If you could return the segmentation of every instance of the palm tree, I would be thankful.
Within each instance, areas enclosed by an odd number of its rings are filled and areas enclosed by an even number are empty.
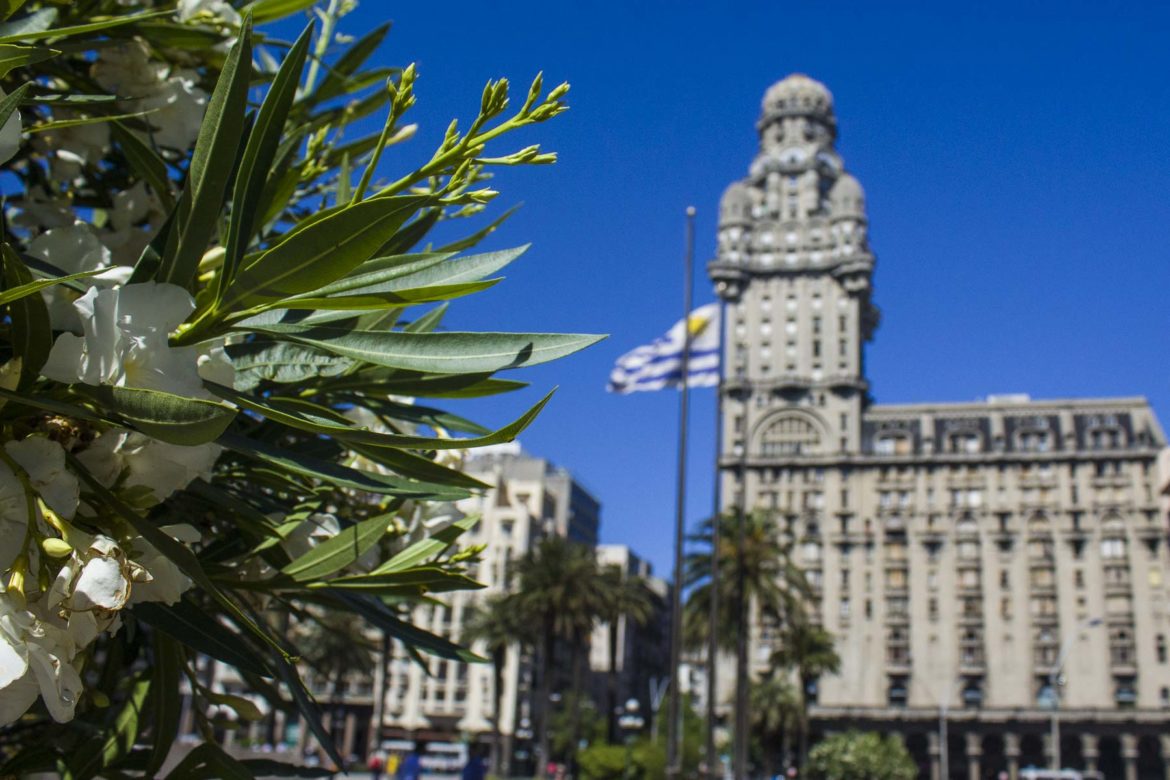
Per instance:
[[[775,757],[787,755],[790,736],[800,727],[800,697],[792,684],[776,675],[769,675],[760,680],[750,691],[750,728],[759,748],[764,777],[773,777],[776,773]]]
[[[731,512],[722,518],[716,556],[718,563],[718,600],[720,604],[737,605],[737,585],[742,573],[746,603],[756,606],[764,617],[783,623],[788,616],[796,613],[811,596],[810,588],[802,572],[792,559],[793,542],[781,533],[771,515],[760,510],[744,514],[744,553],[742,567],[738,559],[738,524],[736,515]],[[695,651],[704,649],[709,631],[710,577],[712,570],[713,521],[708,518],[688,540],[701,546],[687,555],[684,566],[684,587],[689,590],[683,619],[684,642]],[[740,629],[737,609],[722,609],[720,613],[717,631],[719,647],[730,651],[736,647]]]
[[[509,648],[519,644],[530,644],[534,639],[533,633],[516,612],[511,608],[505,595],[495,594],[472,606],[464,617],[462,638],[469,643],[483,642],[493,664],[494,690],[492,733],[491,775],[499,776],[504,758],[502,747],[501,728],[503,685],[503,672]]]
[[[540,645],[540,683],[538,687],[538,699],[542,714],[539,720],[538,740],[541,762],[549,759],[549,710],[552,672],[555,668],[557,640],[567,642],[570,649],[570,664],[576,683],[580,684],[582,651],[603,604],[599,569],[591,548],[551,535],[543,539],[517,562],[519,589],[505,597],[509,609],[538,633]]]
[[[795,614],[784,626],[779,647],[773,652],[770,662],[773,668],[794,671],[799,683],[800,719],[799,728],[799,748],[800,766],[804,766],[807,760],[809,732],[809,692],[822,675],[838,673],[840,666],[840,658],[835,650],[835,643],[832,634],[821,626],[812,623],[804,612]]]
[[[626,620],[627,631],[630,623],[645,625],[653,614],[655,594],[651,591],[642,577],[627,575],[618,565],[608,565],[603,571],[600,583],[604,594],[600,619],[608,625],[608,661],[606,707],[607,738],[612,744],[617,742],[617,717],[616,713],[618,693],[617,654],[619,629],[622,619]]]
[[[303,620],[293,628],[301,657],[322,679],[330,682],[328,697],[329,708],[325,712],[325,728],[333,732],[342,718],[342,690],[346,677],[353,672],[369,673],[376,664],[376,645],[365,633],[370,629],[364,618],[355,614],[340,612],[324,612],[320,614],[303,613]]]

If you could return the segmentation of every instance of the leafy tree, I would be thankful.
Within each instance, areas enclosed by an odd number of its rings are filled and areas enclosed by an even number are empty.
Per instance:
[[[885,736],[872,732],[850,732],[834,735],[818,743],[811,751],[804,775],[817,780],[914,780],[917,776],[917,766],[901,740],[893,736]]]
[[[493,737],[491,763],[492,775],[500,775],[501,765],[508,763],[503,753],[500,726],[503,690],[503,672],[510,648],[514,653],[519,646],[532,644],[536,637],[530,626],[524,622],[503,594],[495,594],[474,605],[465,613],[461,638],[470,644],[482,643],[487,650],[493,666]]]
[[[254,696],[299,714],[335,763],[342,764],[295,661],[307,651],[338,681],[355,658],[328,658],[337,635],[377,629],[414,653],[466,661],[466,649],[408,623],[409,608],[434,593],[479,587],[469,574],[479,550],[457,546],[474,517],[432,527],[422,522],[432,506],[466,497],[478,484],[453,467],[452,451],[513,440],[548,400],[495,431],[429,404],[501,393],[524,385],[496,374],[568,355],[597,340],[592,335],[452,333],[439,329],[449,302],[485,289],[520,250],[464,255],[504,219],[458,230],[456,220],[483,212],[498,194],[483,185],[492,167],[552,163],[556,157],[535,147],[498,149],[503,136],[562,114],[568,84],[546,91],[539,76],[513,106],[506,80],[489,81],[469,123],[453,123],[436,148],[392,173],[381,166],[384,150],[411,140],[416,69],[370,66],[388,24],[348,39],[339,28],[353,1],[330,0],[293,44],[265,33],[264,24],[308,8],[311,0],[184,0],[177,7],[148,0],[31,1],[0,4],[6,59],[0,73],[0,149],[6,216],[0,243],[0,527],[9,543],[0,549],[0,619],[18,629],[0,634],[4,657],[16,659],[0,684],[1,776],[52,773],[77,778],[159,774],[178,735],[182,679],[188,680],[196,724],[210,735],[210,704],[252,714]],[[286,770],[235,760],[210,741],[193,749],[167,777],[249,777]],[[238,669],[248,696],[222,696],[195,672],[200,654]],[[281,613],[338,628],[333,637],[286,633]],[[427,236],[442,221],[457,240],[437,246]]]
[[[792,733],[799,727],[801,701],[798,693],[790,683],[775,675],[769,675],[756,682],[750,690],[750,725],[759,763],[766,777],[773,777],[779,764],[777,759],[783,760],[787,754]]]
[[[835,649],[835,644],[832,634],[824,628],[811,622],[804,612],[794,614],[781,630],[779,645],[770,658],[772,668],[791,671],[795,673],[799,686],[797,693],[799,704],[799,744],[800,764],[804,766],[808,757],[809,721],[808,716],[810,691],[822,675],[838,673],[840,666],[840,658]]]
[[[623,618],[629,623],[641,626],[647,624],[653,613],[656,596],[649,588],[644,578],[629,575],[618,566],[606,566],[600,582],[602,592],[600,619],[608,625],[608,654],[606,708],[607,738],[612,742],[617,740],[618,677],[617,656],[620,623]]]
[[[792,557],[793,544],[779,530],[772,515],[762,511],[753,511],[743,516],[745,540],[742,566],[737,555],[738,522],[735,514],[725,515],[721,520],[716,559],[718,563],[718,601],[723,608],[719,611],[718,640],[721,649],[735,649],[740,629],[735,608],[739,575],[743,577],[745,595],[749,605],[755,605],[764,618],[782,623],[788,616],[796,613],[811,596],[808,582]],[[687,554],[684,566],[684,584],[688,591],[684,614],[684,642],[695,651],[705,649],[709,628],[710,583],[712,570],[713,522],[708,518],[688,540],[699,547]]]
[[[517,561],[518,589],[505,597],[508,608],[539,633],[540,668],[537,696],[543,715],[537,720],[539,753],[542,762],[550,757],[550,718],[553,675],[558,668],[557,650],[560,643],[569,649],[572,688],[583,689],[583,663],[587,658],[588,637],[603,608],[604,594],[598,565],[592,549],[552,534],[544,538]],[[579,722],[574,713],[572,730],[578,734]],[[575,737],[569,746],[570,755],[575,749]]]

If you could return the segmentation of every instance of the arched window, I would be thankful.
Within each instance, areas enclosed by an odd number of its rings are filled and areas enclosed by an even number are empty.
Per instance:
[[[818,451],[821,440],[820,435],[813,423],[803,417],[785,416],[771,423],[763,432],[760,442],[760,454],[766,457],[796,455]]]

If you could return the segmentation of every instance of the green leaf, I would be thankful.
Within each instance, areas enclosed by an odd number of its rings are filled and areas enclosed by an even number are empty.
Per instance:
[[[602,340],[605,336],[582,334],[533,334],[449,332],[443,333],[415,333],[353,330],[329,326],[312,326],[278,323],[264,326],[251,326],[256,331],[376,365],[433,373],[492,372],[529,366],[557,359],[576,352]]]
[[[236,390],[251,390],[264,381],[279,383],[298,383],[311,378],[334,376],[343,373],[353,364],[352,360],[300,345],[282,342],[255,341],[241,344],[229,344],[226,349],[236,370],[235,385]]]
[[[27,383],[37,376],[47,359],[52,346],[52,336],[48,310],[44,300],[40,295],[18,294],[20,290],[35,286],[30,272],[13,249],[5,243],[2,250],[3,271],[11,328],[11,342],[14,355],[22,359],[23,382]]]
[[[331,420],[323,415],[333,410],[317,408],[311,403],[300,399],[273,397],[262,399],[235,391],[226,387],[209,383],[208,388],[218,396],[283,425],[321,435],[331,436],[339,441],[359,443],[376,448],[456,449],[480,447],[512,441],[532,422],[552,397],[552,391],[516,420],[491,433],[473,438],[438,438],[367,430]]]
[[[460,519],[429,537],[413,544],[370,572],[378,575],[404,571],[415,567],[441,554],[457,541],[459,537],[476,526],[480,519],[480,515],[471,515]]]
[[[109,270],[108,268],[100,268],[61,277],[37,280],[25,283],[18,286],[9,288],[0,293],[0,305],[7,304],[55,285],[90,277]],[[15,259],[19,263],[19,256]]]
[[[481,662],[485,660],[471,651],[443,638],[412,625],[396,616],[387,606],[373,596],[356,592],[333,591],[337,599],[349,609],[363,616],[375,626],[410,648],[418,648],[439,657],[464,662]]]
[[[494,279],[483,281],[450,285],[440,285],[411,289],[329,297],[299,297],[287,299],[281,303],[289,310],[356,311],[385,309],[417,304],[443,301],[482,291],[494,286],[501,280]]]
[[[312,291],[344,276],[367,260],[428,198],[407,196],[392,198],[373,198],[346,208],[300,231],[286,235],[280,242],[241,267],[237,276],[223,297],[222,308],[230,311],[258,300],[280,298]]]
[[[128,754],[133,747],[140,729],[140,723],[145,724],[145,701],[152,684],[152,678],[144,673],[133,685],[130,696],[115,720],[113,728],[101,750],[100,757],[100,767],[109,767]],[[91,754],[91,760],[99,756]]]
[[[310,291],[313,296],[331,295],[365,289],[370,290],[380,289],[376,285],[396,279],[442,262],[453,255],[449,253],[423,253],[417,254],[378,256],[362,264],[351,275]]]
[[[346,82],[373,53],[381,43],[390,29],[390,23],[384,23],[353,43],[327,70],[326,74],[311,97],[311,103],[316,104],[337,96],[345,91]]]
[[[382,596],[420,596],[429,592],[448,592],[456,590],[466,590],[481,589],[485,586],[464,574],[453,572],[437,567],[419,567],[405,571],[379,574],[373,573],[341,577],[324,581],[310,583],[309,588],[323,588],[361,591]]]
[[[186,185],[179,198],[176,224],[170,235],[156,279],[189,288],[201,258],[207,248],[215,228],[235,165],[240,142],[244,132],[248,89],[251,72],[251,19],[245,18],[238,39],[229,51],[206,110],[189,166]]]
[[[31,82],[27,82],[16,89],[0,100],[0,127],[3,127],[16,110],[18,106],[24,99],[32,84]]]
[[[346,567],[366,553],[387,533],[393,514],[383,514],[368,519],[343,529],[335,536],[319,544],[284,567],[282,573],[297,582],[309,582],[334,573]]]
[[[6,20],[14,13],[22,7],[27,0],[0,0],[0,21]],[[0,26],[0,35],[10,35],[17,31],[15,27],[21,23],[29,19],[31,17],[25,17],[16,22],[6,23]],[[56,16],[56,9],[42,9],[34,13],[30,16],[44,15],[46,11],[50,12],[50,17],[46,25],[51,23]]]
[[[279,19],[298,12],[313,5],[318,0],[257,0],[242,8],[241,12],[251,12],[255,23],[259,24]]]
[[[151,743],[149,757],[145,771],[146,777],[154,776],[166,760],[178,736],[183,703],[179,686],[184,658],[184,648],[177,640],[162,631],[154,633],[152,644],[153,648],[152,681],[149,703],[149,724],[151,731]]]
[[[41,47],[30,47],[8,44],[0,44],[0,78],[7,76],[12,69],[48,59],[61,53],[52,49]]]
[[[235,668],[263,677],[273,677],[263,658],[250,647],[244,638],[211,616],[203,609],[194,605],[189,599],[184,600],[169,606],[156,602],[145,602],[134,605],[132,611],[136,617],[199,653],[207,655]]]
[[[286,56],[272,83],[260,108],[243,153],[235,180],[231,211],[224,243],[226,253],[218,284],[217,297],[221,298],[234,277],[236,266],[251,240],[258,215],[257,208],[273,164],[306,57],[313,30],[313,24],[309,24]]]
[[[473,247],[478,244],[485,238],[492,233],[518,210],[519,206],[513,206],[506,211],[488,225],[476,232],[462,239],[441,247],[436,251],[457,252]]]
[[[405,332],[418,333],[426,333],[435,331],[443,318],[448,308],[448,304],[444,303],[432,309],[414,321],[404,326]]]
[[[26,393],[15,393],[0,387],[0,398],[32,408],[50,412],[54,414],[95,423],[104,423],[111,422],[84,408],[43,396]]]
[[[174,199],[171,189],[171,183],[166,164],[160,155],[134,131],[121,122],[115,121],[111,126],[112,139],[118,144],[127,160],[130,169],[147,183],[159,199],[165,211],[170,212],[174,205]]]
[[[396,284],[409,288],[424,288],[436,285],[450,285],[478,281],[508,265],[525,252],[531,245],[524,245],[516,248],[460,257],[435,265],[400,278]]]
[[[219,443],[234,451],[285,471],[316,479],[338,487],[365,491],[373,493],[423,500],[453,501],[468,497],[467,491],[452,487],[396,478],[391,476],[346,467],[287,449],[273,446],[230,432],[220,437]]]
[[[117,413],[135,428],[152,437],[171,444],[192,446],[212,442],[224,432],[236,415],[236,409],[212,400],[189,398],[151,389],[107,386],[93,387],[77,385],[75,389],[99,400],[108,409]]]
[[[404,449],[367,447],[353,442],[347,442],[346,446],[354,452],[405,477],[421,481],[463,487],[475,490],[485,489],[490,486],[461,471],[444,466],[430,459]]]
[[[149,19],[172,14],[174,9],[165,9],[157,11],[123,16],[109,17],[85,24],[67,27],[50,28],[41,30],[26,29],[0,37],[0,44],[11,43],[19,43],[38,40],[62,38],[88,34],[122,26],[134,24]]]

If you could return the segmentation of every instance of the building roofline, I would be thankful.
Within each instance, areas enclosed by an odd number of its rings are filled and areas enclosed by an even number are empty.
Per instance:
[[[966,411],[989,410],[1027,410],[1047,408],[1066,408],[1075,409],[1107,406],[1120,408],[1149,407],[1148,399],[1144,396],[1124,396],[1120,397],[1039,399],[990,401],[986,400],[950,402],[921,402],[902,404],[873,404],[865,410],[865,415],[891,412],[904,413],[910,411],[920,412],[961,410]]]

